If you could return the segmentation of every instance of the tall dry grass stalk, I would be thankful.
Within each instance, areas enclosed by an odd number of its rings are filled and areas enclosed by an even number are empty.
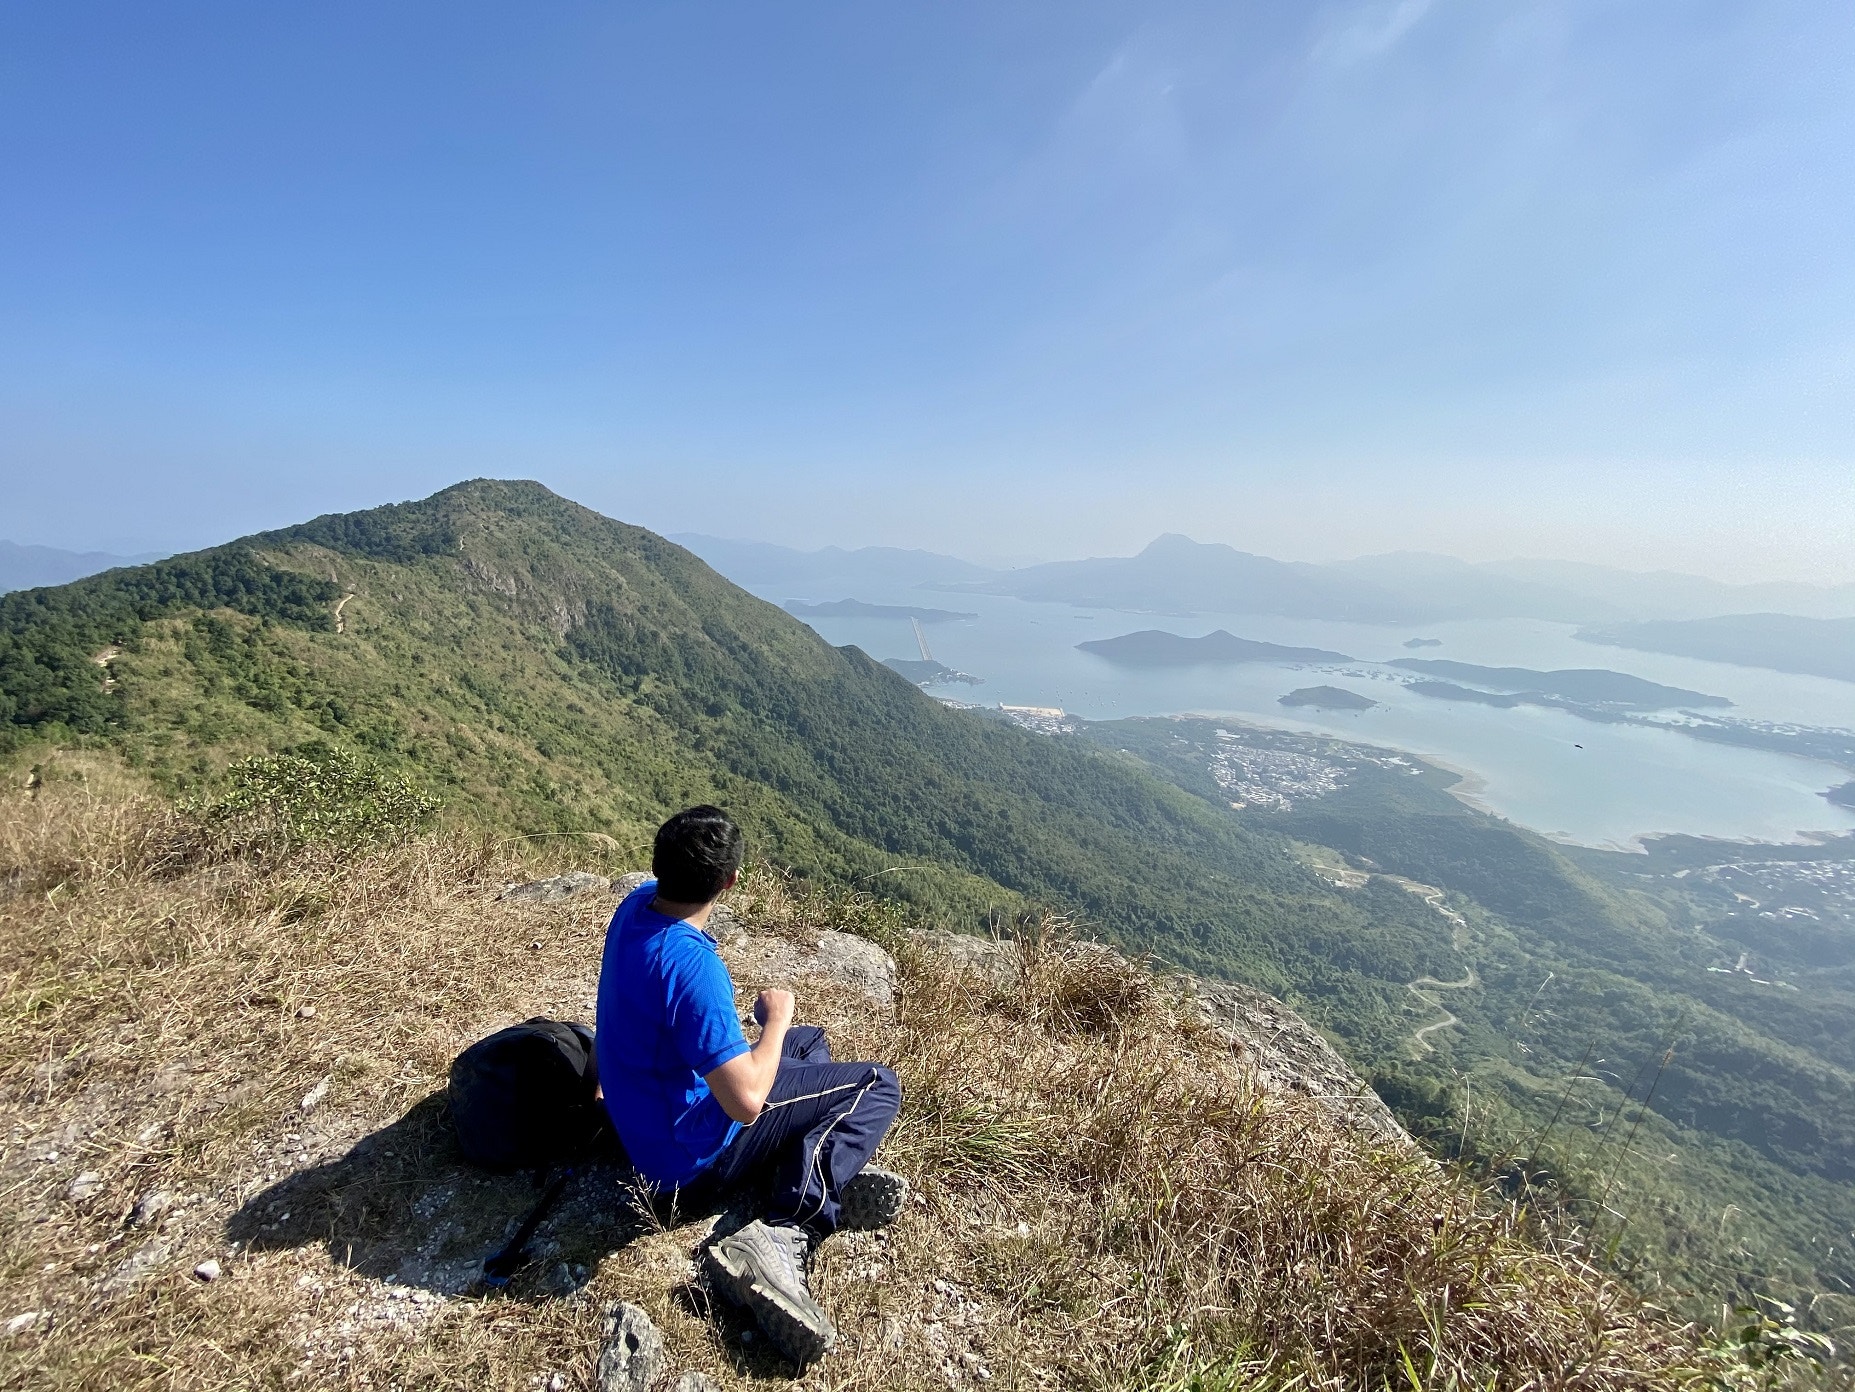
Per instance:
[[[641,1302],[664,1329],[674,1361],[735,1386],[791,1373],[689,1283],[697,1226],[592,1241],[591,1199],[550,1225],[549,1250],[590,1270],[581,1296],[551,1296],[539,1267],[506,1298],[414,1300],[405,1262],[473,1259],[494,1247],[533,1192],[526,1181],[474,1177],[456,1161],[435,1096],[453,1053],[486,1029],[533,1012],[586,1015],[609,897],[527,908],[496,899],[499,886],[577,854],[443,834],[362,854],[302,853],[265,865],[192,854],[165,807],[54,784],[0,801],[0,1290],[27,1322],[0,1341],[0,1386],[93,1388],[370,1387],[592,1387],[600,1306],[611,1297]],[[1416,1156],[1373,1149],[1301,1098],[1262,1093],[1164,982],[1053,925],[1022,937],[1009,981],[962,970],[907,936],[895,911],[866,897],[761,873],[744,884],[734,906],[759,931],[802,940],[824,926],[863,932],[897,948],[902,986],[894,1014],[821,983],[798,982],[802,1015],[829,1026],[840,1052],[894,1061],[907,1099],[885,1156],[914,1179],[922,1201],[888,1234],[834,1239],[821,1250],[816,1281],[845,1334],[840,1351],[804,1377],[814,1388],[1675,1387],[1704,1373],[1691,1341],[1596,1272],[1542,1246],[1515,1214]],[[171,1214],[138,1228],[128,1221],[136,1199],[158,1190],[175,1197]],[[131,1282],[124,1267],[157,1246],[164,1260]],[[226,1268],[211,1285],[186,1274],[209,1255]]]

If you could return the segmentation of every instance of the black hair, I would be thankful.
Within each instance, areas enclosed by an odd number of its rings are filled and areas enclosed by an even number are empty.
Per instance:
[[[668,901],[680,903],[706,903],[719,896],[730,877],[739,870],[744,854],[744,835],[724,811],[714,806],[700,805],[677,813],[664,823],[655,837],[652,868],[658,880],[658,894]]]

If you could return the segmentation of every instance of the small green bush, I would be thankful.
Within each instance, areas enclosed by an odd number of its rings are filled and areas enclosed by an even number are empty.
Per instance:
[[[263,852],[285,852],[308,845],[325,844],[351,849],[413,835],[428,825],[441,804],[402,776],[390,773],[375,761],[348,750],[315,742],[288,753],[252,757],[230,766],[218,794],[184,804],[183,808],[209,832],[232,843],[227,849]]]

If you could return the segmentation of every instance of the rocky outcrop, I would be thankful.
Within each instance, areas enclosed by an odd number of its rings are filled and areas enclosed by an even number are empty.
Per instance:
[[[592,892],[608,892],[616,888],[616,883],[607,877],[582,871],[575,871],[545,879],[507,886],[498,897],[510,901],[542,904],[556,902]]]
[[[807,978],[824,979],[844,986],[884,1011],[893,1009],[897,987],[896,964],[890,955],[870,940],[834,930],[824,930],[797,937],[768,934],[748,934],[736,924],[733,938],[714,934],[730,948],[729,961],[744,985],[749,980],[774,982]]]
[[[1304,1093],[1329,1112],[1372,1138],[1406,1148],[1415,1143],[1368,1083],[1356,1074],[1322,1034],[1286,1005],[1265,993],[1237,983],[1182,975],[1179,980],[1198,1005],[1206,1021],[1221,1034],[1266,1088]]]

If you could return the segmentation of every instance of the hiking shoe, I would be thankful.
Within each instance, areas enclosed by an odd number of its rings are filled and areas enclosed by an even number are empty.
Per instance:
[[[875,1167],[865,1167],[848,1181],[840,1191],[838,1227],[852,1230],[875,1230],[892,1224],[902,1212],[910,1193],[909,1181],[898,1174]]]
[[[804,1265],[811,1240],[801,1228],[755,1221],[705,1247],[704,1266],[711,1288],[751,1312],[768,1338],[793,1361],[804,1366],[831,1349],[836,1339],[835,1327],[809,1292]]]

